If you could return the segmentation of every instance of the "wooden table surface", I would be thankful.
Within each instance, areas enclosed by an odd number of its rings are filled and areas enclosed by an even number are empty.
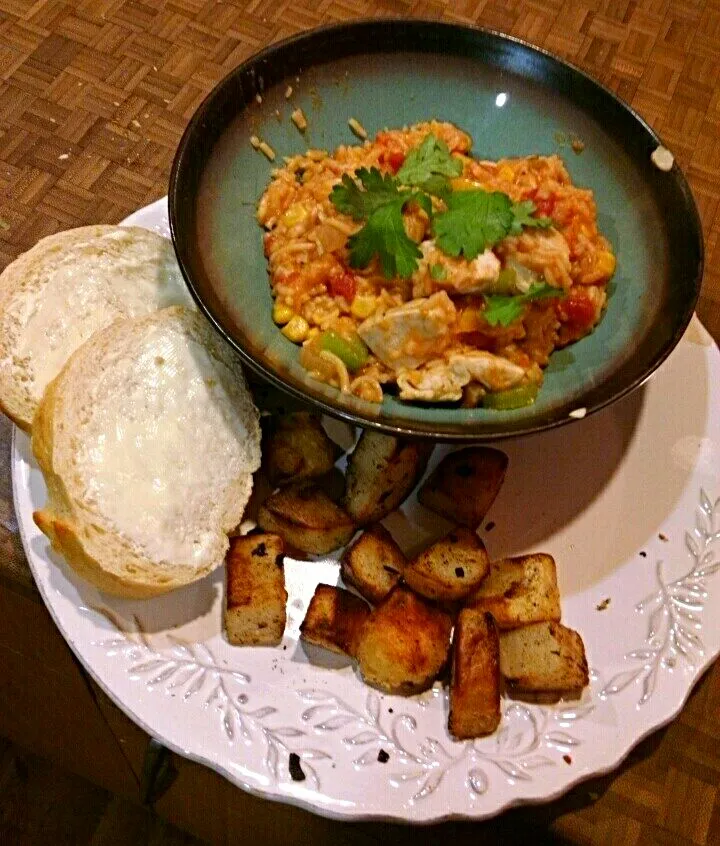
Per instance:
[[[578,65],[627,100],[660,134],[689,179],[702,219],[706,251],[705,277],[697,313],[717,341],[720,333],[720,0],[471,0],[414,2],[410,0],[293,0],[289,2],[197,0],[76,0],[0,0],[0,268],[49,233],[83,224],[119,221],[132,211],[164,195],[174,151],[186,123],[205,95],[228,71],[265,45],[317,25],[363,17],[414,16],[485,26],[518,36]],[[720,843],[720,673],[716,664],[698,686],[677,721],[641,744],[617,773],[576,788],[564,799],[543,807],[511,812],[493,823],[476,825],[473,834],[487,842],[513,842],[519,832],[538,840],[544,831],[567,843]],[[7,426],[1,426],[0,439],[0,574],[20,584],[30,581],[12,517],[7,462]],[[256,815],[286,813],[280,806],[254,803]],[[394,836],[385,826],[375,830],[377,839]],[[434,830],[434,837],[456,836],[456,832]],[[428,840],[427,830],[411,839]]]

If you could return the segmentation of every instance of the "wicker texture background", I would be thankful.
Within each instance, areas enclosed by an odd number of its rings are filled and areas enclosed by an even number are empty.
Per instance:
[[[373,16],[419,16],[487,26],[524,38],[576,63],[621,95],[659,132],[690,180],[702,216],[706,245],[706,273],[699,314],[717,340],[720,331],[720,0],[460,0],[456,2],[403,2],[355,0],[317,0],[226,2],[215,0],[81,0],[72,4],[53,0],[0,0],[0,268],[47,233],[92,222],[117,222],[132,211],[164,195],[173,154],[187,120],[207,93],[231,68],[267,44],[319,24]],[[706,676],[677,721],[642,744],[619,773],[579,788],[552,806],[517,812],[485,828],[488,842],[500,842],[509,824],[533,838],[548,825],[556,836],[573,843],[720,843],[720,673],[716,667]],[[0,427],[0,574],[18,582],[30,580],[15,531],[6,462],[9,426]],[[283,813],[276,805],[268,813]]]

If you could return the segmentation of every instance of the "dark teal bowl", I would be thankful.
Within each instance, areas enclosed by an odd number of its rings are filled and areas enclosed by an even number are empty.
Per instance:
[[[238,67],[213,90],[194,115],[179,145],[170,179],[169,204],[172,236],[182,271],[200,308],[254,371],[284,390],[330,414],[360,425],[392,432],[450,440],[485,441],[545,430],[574,420],[570,413],[581,407],[590,415],[636,388],[662,363],[681,337],[691,317],[701,284],[703,245],[698,214],[686,180],[677,165],[662,173],[649,158],[661,140],[625,103],[577,69],[518,40],[492,32],[433,22],[411,21],[369,21],[321,29],[275,44]],[[356,142],[348,127],[348,118],[356,117],[372,136],[377,130],[435,118],[452,121],[472,134],[474,154],[484,158],[558,153],[563,156],[575,184],[594,190],[600,228],[615,247],[618,263],[604,320],[589,337],[553,355],[539,398],[531,407],[508,412],[406,404],[388,396],[380,407],[348,396],[310,378],[298,362],[299,348],[283,337],[271,319],[272,302],[259,225],[255,219],[255,205],[268,184],[273,165],[251,147],[250,136],[262,136],[281,158],[314,147],[332,149],[339,144]],[[308,132],[301,136],[288,117],[295,106],[302,107],[309,121]],[[572,135],[584,141],[584,152],[575,155],[567,141]],[[290,102],[284,96],[289,84],[294,90]]]

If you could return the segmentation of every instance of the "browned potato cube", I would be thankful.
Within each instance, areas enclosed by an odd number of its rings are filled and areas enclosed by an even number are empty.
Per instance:
[[[489,558],[483,542],[474,532],[463,527],[458,527],[419,554],[403,571],[403,580],[414,590],[427,598],[445,601],[462,600],[478,588],[489,569]]]
[[[388,531],[382,525],[378,524],[365,530],[354,544],[346,549],[341,560],[341,575],[346,584],[354,586],[360,594],[373,604],[377,604],[384,599],[398,582],[407,564],[406,558]]]
[[[263,530],[277,533],[289,544],[304,552],[319,554],[324,554],[347,544],[355,532],[355,526],[348,514],[328,497],[326,493],[311,483],[306,482],[291,485],[281,489],[267,499],[259,509],[258,524]]]
[[[285,629],[287,593],[285,587],[283,563],[283,540],[275,534],[255,534],[232,538],[226,559],[226,594],[225,627],[229,642],[235,645],[277,645],[281,640]]]
[[[453,634],[452,669],[450,688],[449,730],[458,739],[473,738],[491,733],[498,727],[500,720],[500,692],[499,643],[497,631],[491,615],[475,609],[463,609],[458,616]]]
[[[489,447],[469,447],[449,454],[443,458],[419,490],[418,499],[421,504],[456,523],[475,529],[479,527],[501,488],[508,464],[508,458],[503,452]]]
[[[365,429],[348,461],[345,508],[358,525],[366,525],[380,520],[398,507],[410,493],[426,468],[433,447],[431,443],[404,440]]]
[[[362,630],[356,654],[361,674],[367,683],[389,692],[407,695],[430,687],[447,660],[452,621],[448,614],[419,597],[403,585],[398,585],[382,603],[375,608]]]
[[[490,612],[500,629],[508,629],[543,621],[560,621],[561,615],[559,592],[557,582],[555,562],[551,555],[540,553],[493,561],[490,566],[490,571],[478,588],[468,599],[466,605]]]
[[[273,416],[267,424],[263,439],[263,453],[267,475],[272,484],[278,486],[324,475],[331,470],[340,453],[339,449],[327,435],[323,428],[319,418],[311,413],[302,411],[284,415]]]
[[[577,696],[589,682],[588,666],[582,639],[576,631],[554,622],[542,622],[500,633],[500,670],[509,688],[520,693],[538,693]]]
[[[322,584],[318,584],[300,628],[301,637],[309,642],[337,653],[355,657],[357,645],[362,628],[370,614],[369,606],[359,597],[339,587]]]

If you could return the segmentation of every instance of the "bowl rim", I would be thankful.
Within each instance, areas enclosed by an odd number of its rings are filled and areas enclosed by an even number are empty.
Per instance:
[[[243,363],[264,380],[297,400],[315,407],[321,412],[359,427],[372,429],[392,435],[447,442],[494,442],[537,434],[570,424],[604,409],[641,387],[664,362],[680,341],[692,318],[702,285],[704,265],[704,240],[701,219],[691,188],[677,161],[673,161],[672,174],[683,197],[689,217],[685,225],[697,251],[697,267],[692,281],[693,295],[687,299],[671,338],[655,355],[645,369],[612,395],[582,409],[581,416],[566,414],[559,418],[533,423],[531,419],[526,427],[508,431],[482,431],[474,426],[455,426],[452,430],[432,431],[432,424],[420,429],[414,421],[404,423],[380,417],[369,417],[317,396],[310,395],[256,358],[227,331],[205,301],[194,281],[189,262],[182,248],[178,211],[182,196],[182,176],[187,165],[192,142],[215,98],[238,78],[246,74],[254,67],[291,48],[335,35],[339,36],[360,31],[401,27],[421,33],[433,29],[438,36],[454,34],[478,35],[501,41],[539,55],[545,60],[579,78],[603,95],[612,99],[619,108],[635,121],[656,147],[663,146],[661,138],[633,107],[610,89],[573,63],[518,37],[489,28],[422,18],[390,17],[381,19],[365,18],[304,30],[272,44],[253,54],[226,74],[205,97],[187,124],[177,148],[170,173],[168,196],[169,224],[172,242],[181,271],[191,295],[204,316],[239,355]]]

